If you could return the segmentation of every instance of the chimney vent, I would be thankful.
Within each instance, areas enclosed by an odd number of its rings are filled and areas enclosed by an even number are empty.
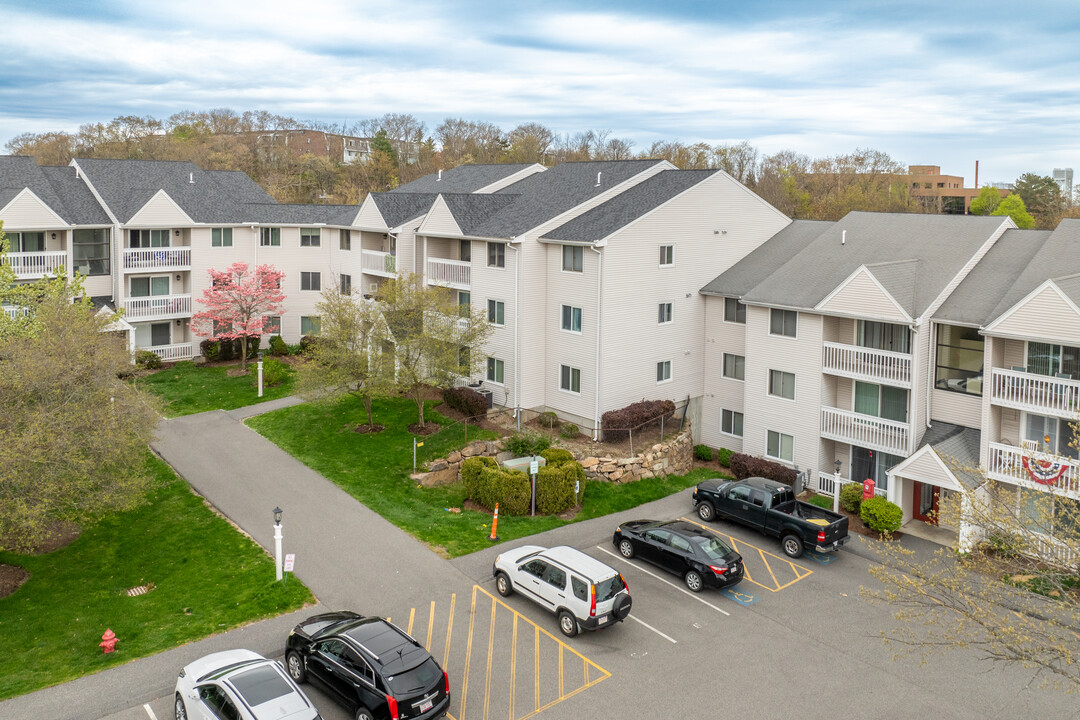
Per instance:
[[[600,187],[601,183],[601,180],[602,172],[598,172],[595,187]]]
[[[439,169],[437,173],[437,182],[441,181],[442,171],[442,169]]]
[[[189,184],[193,184],[195,183],[194,176],[193,172],[189,174]]]
[[[843,247],[846,243],[846,230],[843,230],[842,233],[841,243]]]

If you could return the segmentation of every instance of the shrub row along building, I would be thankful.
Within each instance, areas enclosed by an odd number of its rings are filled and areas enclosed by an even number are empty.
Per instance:
[[[198,354],[188,323],[212,269],[223,269],[237,260],[284,270],[285,311],[271,325],[290,343],[319,328],[315,305],[326,286],[372,295],[386,279],[410,272],[452,289],[461,305],[479,304],[495,329],[481,350],[487,359],[483,382],[500,406],[553,411],[585,428],[597,428],[602,413],[645,398],[687,402],[698,442],[770,458],[809,471],[810,484],[828,488],[832,477],[870,479],[911,518],[931,518],[941,495],[961,488],[951,462],[983,466],[990,477],[1009,484],[1021,510],[1032,492],[1052,491],[1060,498],[1062,523],[1080,495],[1080,463],[1069,441],[1080,398],[1080,221],[1066,220],[1053,232],[1017,230],[1010,218],[852,213],[838,222],[791,221],[722,171],[681,171],[665,161],[460,166],[385,193],[372,193],[361,206],[279,205],[242,173],[203,170],[189,163],[77,159],[66,167],[38,167],[32,158],[0,157],[0,217],[12,246],[7,260],[23,280],[60,270],[86,275],[85,290],[101,303],[124,309],[137,345],[173,361]],[[1031,453],[1060,455],[1047,471]]]

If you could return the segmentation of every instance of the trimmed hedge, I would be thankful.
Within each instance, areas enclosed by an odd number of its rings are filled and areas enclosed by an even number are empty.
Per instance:
[[[544,458],[548,465],[559,465],[563,463],[574,461],[574,457],[571,452],[562,448],[548,448],[539,454]]]
[[[859,514],[862,501],[863,488],[861,483],[852,482],[843,484],[840,490],[839,506],[848,512]]]
[[[160,369],[162,366],[162,359],[158,354],[152,351],[144,350],[138,350],[135,357],[137,366],[147,369]]]
[[[762,477],[793,486],[797,475],[792,468],[764,459],[740,453],[733,453],[727,465],[735,477],[740,480],[750,477]]]
[[[476,495],[472,499],[484,507],[491,508],[498,504],[501,512],[506,515],[524,515],[529,513],[531,500],[531,482],[529,476],[523,471],[486,467],[481,470]]]
[[[465,387],[444,388],[441,392],[443,400],[449,407],[462,413],[468,418],[487,415],[487,401],[485,397],[473,389]]]
[[[540,425],[549,429],[553,429],[559,425],[559,420],[557,414],[551,411],[546,411],[539,414],[537,420]]]
[[[890,534],[898,529],[902,523],[903,511],[899,506],[880,496],[876,496],[861,503],[860,517],[867,526],[879,533]]]
[[[285,356],[290,354],[288,345],[280,335],[273,335],[269,341],[269,348],[272,355],[277,356]]]
[[[524,471],[502,469],[493,458],[482,456],[465,459],[462,465],[461,477],[466,497],[491,510],[498,502],[501,514],[512,515],[527,515],[531,509],[531,480]],[[550,464],[541,467],[537,474],[536,509],[539,514],[556,514],[569,509],[580,503],[583,497],[586,480],[585,472],[579,463],[572,461],[555,462],[565,450],[551,450],[552,458],[545,457]],[[575,485],[580,491],[575,495]]]
[[[580,429],[576,424],[567,422],[561,425],[559,432],[559,434],[562,438],[571,439],[577,438],[580,434]]]
[[[242,357],[241,339],[237,338],[229,340],[208,338],[200,342],[200,353],[208,361],[230,361]],[[254,335],[247,337],[248,347],[247,356],[249,360],[257,357],[262,336]]]
[[[527,432],[523,433],[517,433],[506,439],[505,445],[507,450],[517,457],[522,457],[541,454],[551,446],[552,440],[548,436],[535,432]]]
[[[734,453],[732,450],[725,448],[720,448],[717,454],[717,458],[720,465],[730,468],[731,460]]]
[[[602,428],[605,441],[616,441],[629,437],[630,429],[636,429],[656,423],[673,416],[675,411],[675,404],[669,400],[654,400],[635,403],[623,408],[606,412],[602,416]]]
[[[696,459],[706,462],[711,462],[715,456],[714,451],[712,448],[702,444],[694,445],[694,455]]]
[[[273,357],[264,358],[263,365],[263,382],[265,387],[274,387],[279,385],[287,379],[289,372],[288,366],[284,362]],[[258,383],[258,370],[257,363],[250,365],[249,373],[254,383]]]
[[[474,456],[464,460],[460,473],[461,478],[467,498],[476,498],[478,491],[480,474],[485,467],[494,468],[498,468],[498,463],[494,458],[485,456]]]

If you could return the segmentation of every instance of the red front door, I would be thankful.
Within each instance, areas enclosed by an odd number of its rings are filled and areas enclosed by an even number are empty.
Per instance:
[[[940,492],[936,486],[913,481],[913,518],[936,525],[938,521],[938,515]]]

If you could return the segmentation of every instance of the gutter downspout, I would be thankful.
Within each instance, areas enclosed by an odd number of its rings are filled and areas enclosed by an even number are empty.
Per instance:
[[[598,255],[597,305],[597,318],[595,352],[595,365],[594,418],[593,441],[598,440],[600,429],[600,368],[601,346],[602,312],[601,308],[602,290],[603,254],[600,249],[606,247],[606,238],[591,245],[588,248]]]
[[[519,292],[519,280],[520,258],[521,249],[517,240],[516,236],[511,236],[507,245],[515,251],[514,298],[514,391],[515,415],[518,432],[521,428],[521,417],[519,400],[520,396],[520,378],[521,372],[519,362],[519,321],[520,315]]]

